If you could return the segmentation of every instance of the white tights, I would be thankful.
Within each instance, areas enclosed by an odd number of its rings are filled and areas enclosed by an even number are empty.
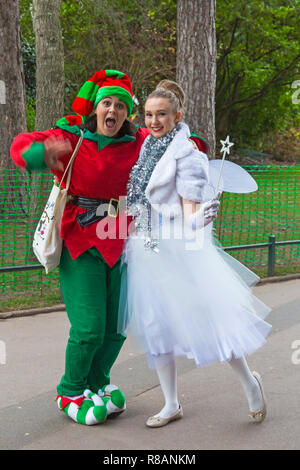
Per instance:
[[[169,417],[177,411],[179,407],[177,392],[177,372],[175,360],[173,353],[160,355],[155,357],[155,365],[165,401],[165,405],[159,413],[154,416],[159,416],[165,418]]]
[[[165,401],[165,405],[159,413],[155,415],[165,418],[169,417],[177,411],[179,407],[177,392],[177,373],[175,359],[172,353],[160,355],[155,357],[155,365]],[[244,357],[237,359],[232,359],[229,363],[233,370],[236,374],[242,386],[247,399],[250,411],[256,411],[262,408],[263,402],[261,392],[258,383],[252,374]]]
[[[245,358],[243,357],[237,359],[232,359],[229,363],[234,371],[238,377],[240,381],[248,401],[249,408],[251,412],[257,411],[262,408],[263,404],[263,400],[261,392],[259,385],[257,381],[250,370]]]

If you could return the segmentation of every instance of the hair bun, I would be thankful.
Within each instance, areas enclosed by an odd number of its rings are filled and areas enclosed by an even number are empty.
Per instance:
[[[183,108],[185,99],[185,95],[183,90],[179,84],[175,82],[170,80],[165,79],[161,81],[160,81],[156,88],[162,88],[173,93],[174,93],[178,100],[181,108]]]

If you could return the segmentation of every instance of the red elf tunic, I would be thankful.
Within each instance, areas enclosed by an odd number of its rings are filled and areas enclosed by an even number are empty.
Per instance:
[[[149,133],[146,129],[138,129],[134,137],[126,135],[118,139],[112,139],[84,129],[84,139],[74,160],[69,190],[69,194],[91,198],[111,200],[126,196],[127,191],[126,187],[131,169],[138,159],[140,149],[144,140]],[[86,211],[69,201],[66,206],[62,220],[61,235],[73,259],[77,258],[80,254],[93,247],[97,249],[110,267],[114,265],[121,255],[129,224],[131,219],[127,217],[124,211],[120,211],[116,218],[107,217],[99,222],[83,227],[76,221],[76,216]],[[55,128],[41,132],[21,133],[14,139],[11,149],[11,156],[17,166],[31,170],[46,168],[44,161],[44,148],[43,141],[51,136],[62,137],[70,141],[73,151],[78,141],[80,133],[78,125],[71,126],[62,124]],[[71,153],[61,158],[65,168],[71,156]],[[64,172],[59,171],[51,171],[60,181]],[[65,187],[65,182],[61,185]]]
[[[125,198],[127,193],[127,184],[130,172],[138,158],[140,149],[145,138],[149,135],[149,130],[140,127],[134,137],[126,135],[120,139],[110,138],[84,129],[84,138],[73,164],[71,181],[69,189],[70,195],[107,200]],[[121,210],[116,218],[107,217],[99,222],[83,227],[76,220],[77,215],[87,211],[69,201],[66,206],[62,220],[61,235],[73,259],[77,258],[80,254],[93,247],[97,249],[110,267],[114,265],[121,255],[131,219]],[[11,147],[11,156],[17,166],[31,170],[38,170],[45,169],[43,141],[51,136],[64,138],[70,141],[73,151],[79,139],[80,131],[78,125],[72,125],[63,119],[58,123],[56,128],[41,132],[21,133],[15,138]],[[195,134],[190,136],[196,142],[199,149],[208,154],[209,145]],[[71,153],[61,158],[65,169],[71,156]],[[60,181],[64,172],[59,171],[51,171]],[[61,185],[65,187],[65,180]]]

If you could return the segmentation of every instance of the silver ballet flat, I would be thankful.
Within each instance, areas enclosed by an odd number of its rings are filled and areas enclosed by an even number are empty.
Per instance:
[[[150,427],[155,428],[164,426],[171,422],[181,418],[183,417],[183,412],[182,407],[183,406],[179,405],[179,408],[174,414],[167,418],[164,418],[159,416],[155,417],[156,416],[149,417],[146,423],[147,426]]]
[[[249,416],[259,423],[263,422],[266,417],[267,413],[266,397],[265,397],[261,376],[255,371],[252,372],[252,373],[259,385],[261,391],[263,402],[263,406],[261,409],[254,412],[250,412]]]

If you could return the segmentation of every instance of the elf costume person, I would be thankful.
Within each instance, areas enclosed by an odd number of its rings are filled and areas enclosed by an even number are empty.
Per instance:
[[[65,357],[65,372],[57,388],[57,403],[59,408],[75,421],[87,425],[102,423],[110,414],[122,412],[126,407],[124,395],[116,386],[110,384],[110,372],[126,337],[117,332],[117,326],[121,271],[121,255],[130,220],[120,206],[120,197],[125,196],[130,172],[137,160],[141,146],[149,133],[147,129],[131,129],[128,119],[133,109],[133,94],[130,79],[126,74],[113,70],[99,70],[81,88],[72,106],[77,115],[61,119],[54,128],[41,132],[21,133],[14,139],[11,149],[11,156],[16,165],[29,171],[42,170],[49,167],[59,182],[77,143],[82,129],[84,138],[74,161],[69,191],[70,199],[67,203],[62,220],[61,233],[64,243],[59,270],[62,293],[71,327]],[[204,151],[209,150],[206,142],[194,136],[197,145]],[[99,212],[98,207],[106,209]]]

